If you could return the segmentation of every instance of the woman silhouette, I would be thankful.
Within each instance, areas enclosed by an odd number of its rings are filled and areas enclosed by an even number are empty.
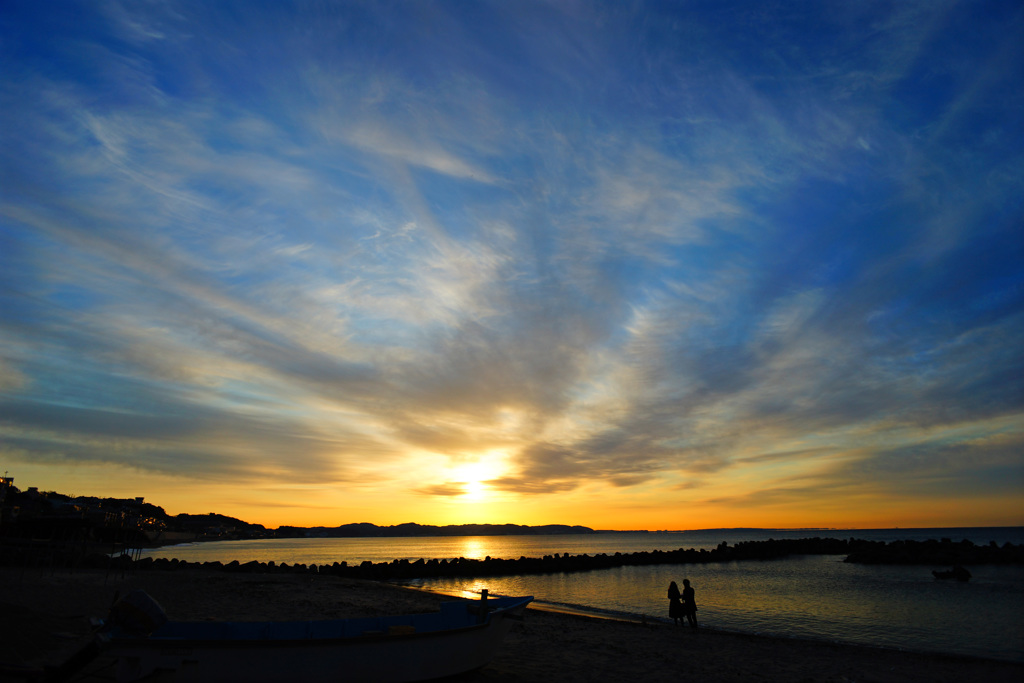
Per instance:
[[[673,620],[676,625],[680,625],[684,615],[683,606],[680,600],[681,595],[676,582],[672,581],[668,589],[668,598],[670,602],[669,607],[669,615]]]

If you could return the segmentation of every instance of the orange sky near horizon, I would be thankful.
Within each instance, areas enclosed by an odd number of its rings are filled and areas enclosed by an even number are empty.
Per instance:
[[[147,502],[162,507],[169,515],[219,513],[270,528],[282,526],[314,527],[366,522],[382,526],[411,523],[439,526],[476,523],[529,525],[562,524],[614,530],[680,530],[718,528],[808,528],[839,529],[1024,526],[1024,505],[1018,500],[1007,501],[986,496],[955,500],[896,500],[869,494],[841,496],[805,508],[785,500],[731,508],[686,491],[653,491],[642,503],[618,501],[613,492],[596,485],[570,494],[516,495],[493,491],[483,484],[476,491],[439,500],[414,494],[371,492],[361,494],[314,486],[273,489],[168,480],[143,475],[113,476],[102,468],[80,468],[57,477],[52,470],[27,467],[9,473],[22,491],[31,486],[70,495],[122,498],[144,496]]]

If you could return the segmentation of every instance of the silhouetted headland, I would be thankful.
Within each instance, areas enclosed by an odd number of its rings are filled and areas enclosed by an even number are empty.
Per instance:
[[[410,523],[382,526],[364,522],[343,524],[335,527],[318,526],[312,527],[282,526],[274,529],[217,513],[171,515],[140,497],[132,499],[101,498],[90,496],[70,496],[54,492],[40,492],[34,486],[21,492],[9,477],[0,481],[0,541],[13,546],[34,539],[47,539],[65,544],[91,544],[133,548],[150,547],[188,542],[285,538],[321,538],[422,537],[591,534],[602,533],[586,526],[555,524],[532,526],[513,524],[467,524],[439,526]]]

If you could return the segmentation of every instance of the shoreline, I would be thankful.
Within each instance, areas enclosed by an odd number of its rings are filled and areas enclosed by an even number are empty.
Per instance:
[[[967,656],[899,650],[843,643],[679,627],[650,621],[642,623],[530,608],[522,622],[516,624],[493,663],[458,680],[465,682],[598,681],[638,678],[654,681],[677,681],[679,677],[695,676],[718,681],[743,681],[756,678],[770,683],[788,681],[949,681],[984,680],[988,683],[1024,680],[1024,663]],[[434,611],[447,596],[392,584],[319,575],[243,574],[197,571],[106,572],[101,570],[48,571],[3,568],[0,577],[0,662],[40,667],[59,664],[89,639],[89,617],[104,616],[116,594],[140,587],[158,601],[171,619],[240,621],[325,619]],[[103,678],[87,675],[82,683],[98,683]]]
[[[535,598],[528,609],[538,611],[576,616],[598,620],[616,621],[627,623],[645,624],[649,623],[666,625],[669,621],[656,617],[648,619],[647,615],[616,614],[585,606],[576,607],[547,602]],[[458,592],[448,592],[417,587],[412,585],[399,583],[381,582],[386,584],[409,590],[456,599],[475,599]]]
[[[998,662],[1021,665],[1024,673],[1024,659],[1016,660],[1012,659],[912,648],[905,648],[876,644],[859,643],[840,639],[816,638],[812,636],[792,635],[780,633],[756,632],[702,625],[699,630],[704,633],[757,638],[782,641],[858,648],[906,654],[925,657],[935,656],[992,662]],[[599,609],[583,606],[577,607],[535,600],[529,606],[529,610],[602,621],[616,622],[657,628],[662,627],[682,628],[674,626],[669,618],[643,614],[610,613]],[[409,585],[397,584],[388,584],[415,591],[452,598],[466,598],[466,596],[453,592],[434,591]]]

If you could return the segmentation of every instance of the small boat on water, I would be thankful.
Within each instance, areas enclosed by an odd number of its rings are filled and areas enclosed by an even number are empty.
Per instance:
[[[437,613],[301,622],[168,622],[157,604],[146,595],[128,594],[112,611],[110,622],[99,636],[102,655],[116,657],[115,675],[118,682],[175,680],[193,683],[235,681],[262,683],[297,680],[398,682],[421,681],[455,675],[483,667],[491,661],[505,635],[533,598],[529,597],[489,598],[485,590],[482,599],[444,602]]]
[[[972,577],[971,573],[968,570],[961,566],[957,565],[950,570],[944,571],[933,570],[932,573],[935,578],[944,580],[953,579],[964,582],[969,581]]]

